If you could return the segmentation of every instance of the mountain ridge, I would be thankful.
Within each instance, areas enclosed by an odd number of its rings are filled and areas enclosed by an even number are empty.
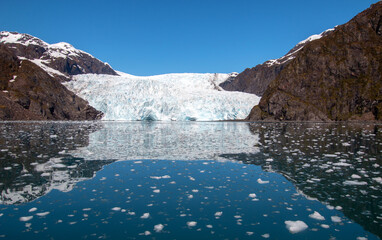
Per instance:
[[[254,107],[246,120],[253,121],[261,120],[266,121],[346,121],[350,120],[373,121],[382,119],[382,81],[381,77],[382,69],[382,34],[381,26],[382,20],[382,2],[378,2],[357,15],[347,23],[336,27],[334,31],[319,39],[308,43],[289,64],[285,66],[270,84],[264,93],[258,106]]]

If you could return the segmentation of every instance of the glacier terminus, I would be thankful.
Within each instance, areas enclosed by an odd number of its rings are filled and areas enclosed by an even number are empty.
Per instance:
[[[65,86],[76,94],[89,102],[91,106],[104,113],[102,120],[129,121],[139,121],[143,120],[154,121],[211,121],[244,119],[249,113],[252,107],[260,102],[260,97],[255,95],[241,92],[235,92],[225,91],[218,85],[236,74],[235,73],[227,74],[207,73],[203,74],[199,73],[187,73],[167,74],[141,77],[119,72],[117,73],[121,76],[117,76],[98,74],[85,74],[75,75],[71,81],[64,83]]]

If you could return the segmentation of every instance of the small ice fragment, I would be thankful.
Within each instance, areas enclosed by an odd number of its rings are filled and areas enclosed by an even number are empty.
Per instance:
[[[116,211],[120,211],[121,209],[121,207],[115,207],[110,210]]]
[[[200,191],[196,189],[194,189],[193,188],[192,192],[196,193]]]
[[[33,212],[37,210],[37,209],[38,208],[34,207],[30,209],[29,208],[29,212]]]
[[[325,224],[321,224],[321,227],[327,229],[329,228],[329,225]]]
[[[163,230],[164,226],[165,225],[159,224],[158,224],[154,226],[154,231],[157,232],[161,232]]]
[[[145,213],[139,218],[144,219],[146,219],[150,217],[150,214],[149,213]]]
[[[367,182],[362,181],[358,181],[354,180],[355,181],[349,180],[345,181],[344,180],[344,185],[357,185],[355,186],[367,185]]]
[[[338,157],[338,155],[334,154],[324,154],[325,157]]]
[[[357,237],[356,240],[368,240],[368,238],[364,237]]]
[[[25,222],[30,220],[34,217],[32,216],[26,216],[24,217],[20,217],[19,220]]]
[[[220,212],[216,212],[215,215],[215,217],[218,217],[222,216],[223,212],[221,210]]]
[[[212,228],[214,227],[211,225],[206,225],[206,227],[211,229]]]
[[[352,173],[351,178],[356,179],[360,179],[361,177],[361,176],[354,174],[353,175]]]
[[[252,193],[248,195],[250,196],[248,197],[252,198],[256,198],[256,194],[254,193]]]
[[[92,209],[90,208],[85,208],[81,210],[85,211],[90,211]]]
[[[270,182],[268,181],[264,181],[259,178],[258,180],[257,178],[257,182],[260,184],[266,184]]]
[[[326,219],[324,218],[326,217],[324,217],[319,213],[316,211],[313,212],[315,213],[310,214],[309,217],[317,220],[321,220],[321,221]]]
[[[197,225],[197,222],[193,221],[189,221],[188,223],[187,221],[187,226],[189,227],[193,227]]]
[[[102,181],[106,180],[106,177],[103,177],[99,180]]]
[[[262,238],[269,238],[270,236],[271,235],[267,233],[260,236],[264,237]]]
[[[149,231],[145,231],[144,234],[146,236],[151,235],[151,232]]]
[[[381,184],[382,184],[382,177],[375,177],[377,178],[372,178],[373,180]]]
[[[160,193],[160,189],[156,189],[152,191],[155,193]]]
[[[304,222],[299,220],[297,221],[285,221],[286,227],[289,231],[289,232],[293,234],[303,231],[308,228],[308,225]]]
[[[195,181],[195,178],[194,178],[190,176],[189,175],[189,179],[192,181]]]
[[[248,231],[245,233],[249,236],[253,235],[255,233],[253,232]]]
[[[341,210],[344,209],[340,206],[336,206],[335,209],[337,210]]]
[[[275,161],[271,158],[269,158],[265,160],[267,161],[265,162],[271,162]]]
[[[336,216],[331,216],[331,220],[336,223],[338,223],[342,221],[340,217]]]
[[[36,213],[36,215],[42,217],[47,215],[51,213],[49,212],[43,212],[41,213]]]

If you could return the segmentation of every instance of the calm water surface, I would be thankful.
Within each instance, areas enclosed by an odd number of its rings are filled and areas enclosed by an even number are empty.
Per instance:
[[[275,123],[192,123],[92,122],[1,122],[0,127],[0,237],[7,239],[359,239],[380,239],[382,235],[382,157],[382,125],[369,124]]]

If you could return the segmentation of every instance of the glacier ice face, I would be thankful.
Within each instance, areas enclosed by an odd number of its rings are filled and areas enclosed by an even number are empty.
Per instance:
[[[67,88],[88,101],[90,105],[103,112],[104,114],[103,120],[126,120],[130,121],[139,120],[180,121],[187,121],[191,120],[202,121],[243,119],[248,115],[252,107],[258,104],[260,97],[252,94],[237,92],[230,92],[222,90],[218,85],[229,78],[231,74],[198,74],[192,73],[172,74],[168,74],[144,77],[135,76],[123,73],[118,73],[122,76],[117,76],[90,74],[76,75],[71,82],[64,83]]]

